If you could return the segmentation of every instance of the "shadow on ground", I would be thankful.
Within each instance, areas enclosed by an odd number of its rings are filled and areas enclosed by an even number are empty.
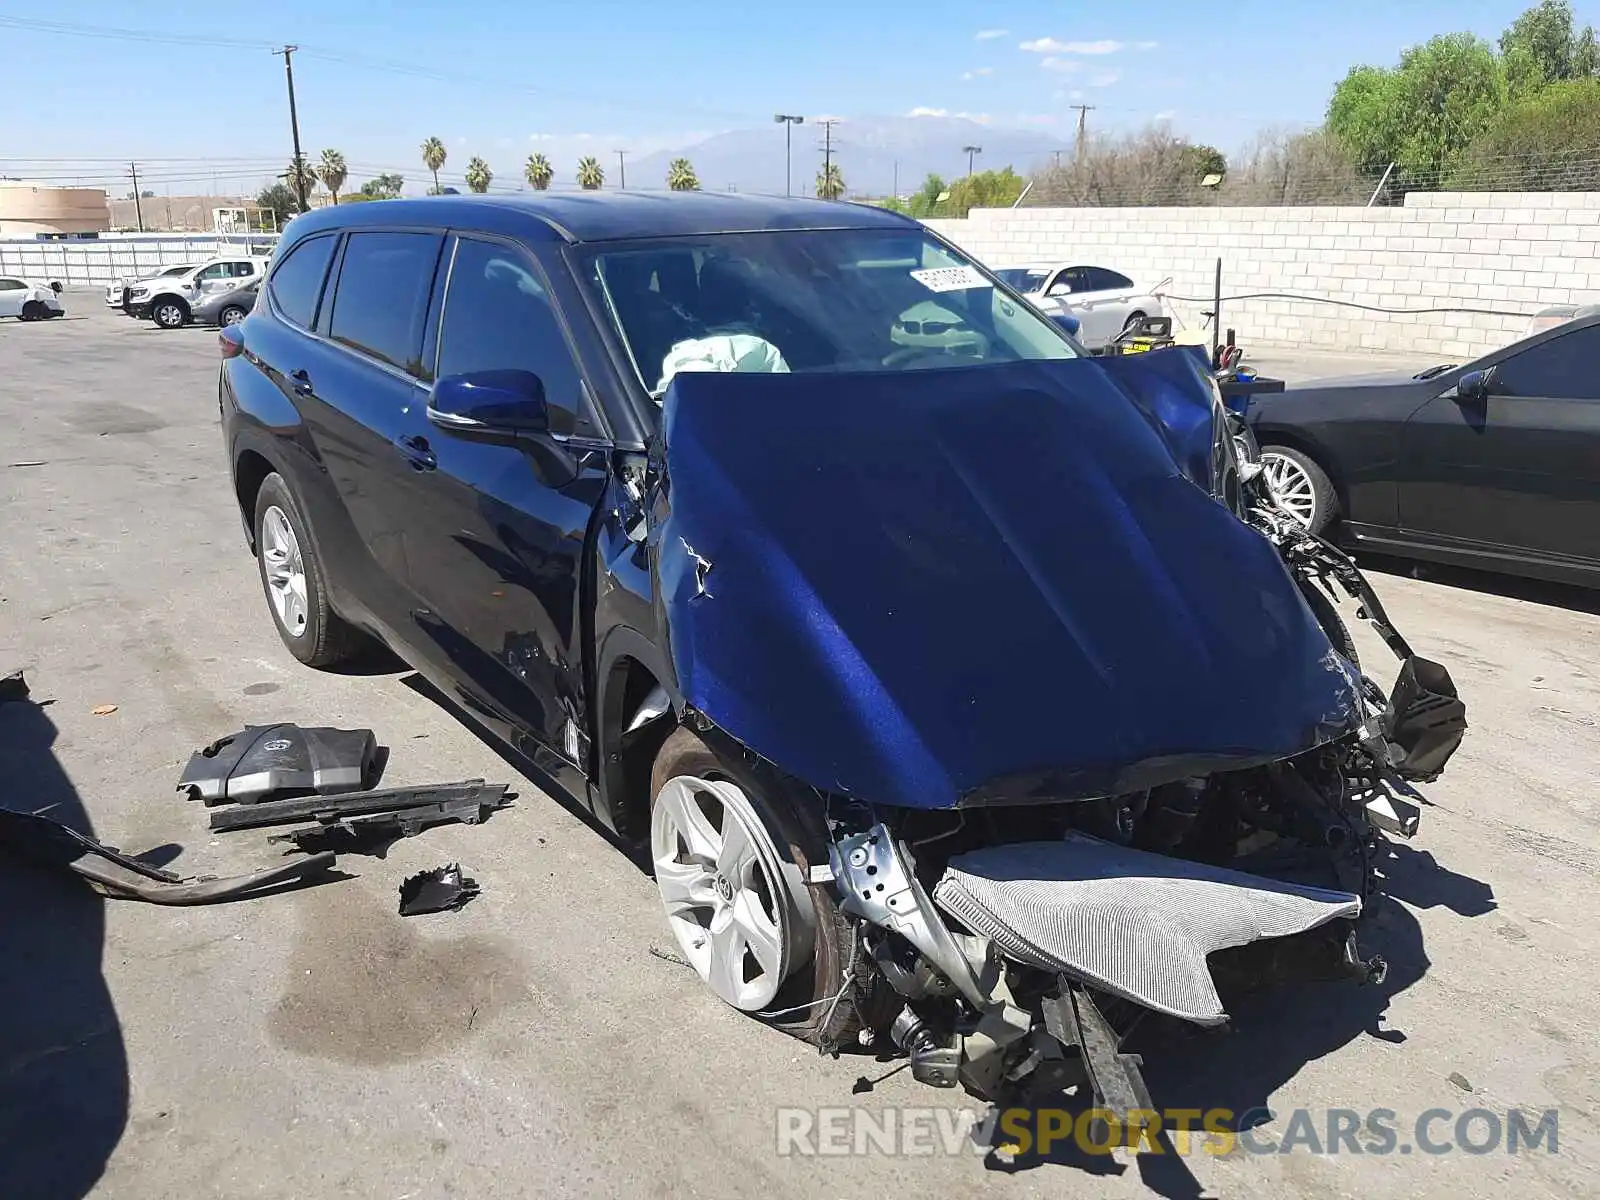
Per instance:
[[[129,1083],[122,1031],[101,971],[105,902],[74,876],[46,871],[0,854],[0,1173],[5,1194],[42,1200],[76,1200],[94,1187],[123,1132],[128,1113]],[[24,811],[37,812],[92,834],[83,804],[54,755],[55,728],[45,706],[22,700],[0,704],[0,777],[6,781],[4,804]]]
[[[1600,614],[1600,589],[1588,589],[1566,584],[1434,563],[1391,557],[1360,550],[1359,561],[1361,568],[1377,573],[1421,579],[1437,585],[1478,592],[1578,612]]]

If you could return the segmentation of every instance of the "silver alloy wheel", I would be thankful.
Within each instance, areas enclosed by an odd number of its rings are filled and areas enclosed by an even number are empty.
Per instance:
[[[232,326],[241,323],[245,316],[245,310],[238,308],[231,307],[223,311],[222,318],[222,325],[227,326]]]
[[[306,632],[309,610],[307,601],[306,580],[302,553],[292,526],[286,514],[275,505],[266,509],[262,519],[260,556],[271,600],[280,626],[292,637],[302,637]]]
[[[1270,450],[1265,450],[1259,455],[1264,477],[1278,505],[1310,529],[1317,515],[1317,505],[1314,485],[1308,473],[1295,460]]]
[[[811,955],[814,920],[796,868],[779,854],[756,811],[737,784],[679,775],[665,782],[652,807],[651,844],[654,871],[665,912],[680,949],[699,975],[725,1002],[748,1013],[768,1007],[791,972]]]
[[[154,315],[157,324],[169,328],[175,328],[183,323],[183,317],[182,310],[175,304],[167,303],[158,306]]]

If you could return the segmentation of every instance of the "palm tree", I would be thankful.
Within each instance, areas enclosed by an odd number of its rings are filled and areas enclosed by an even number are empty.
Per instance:
[[[677,191],[700,190],[700,183],[691,163],[687,158],[679,157],[670,162],[667,174],[667,184],[669,189]]]
[[[486,161],[479,157],[475,156],[469,161],[465,175],[465,180],[469,189],[476,193],[486,193],[493,179],[493,173]]]
[[[547,190],[550,186],[553,176],[553,168],[544,154],[540,153],[534,153],[529,156],[525,165],[525,177],[530,185],[538,190]]]
[[[816,193],[818,197],[831,200],[836,200],[842,197],[846,190],[846,185],[840,168],[837,163],[829,161],[823,169],[819,170],[816,181]]]
[[[593,156],[585,156],[580,159],[577,170],[577,180],[583,190],[598,190],[604,185],[604,172],[597,159]]]
[[[303,195],[309,196],[316,186],[317,180],[316,173],[303,154],[291,160],[284,177],[289,188],[295,193],[297,200]]]
[[[348,172],[345,160],[341,152],[333,149],[325,149],[322,153],[316,173],[332,195],[334,205],[338,205],[338,194],[345,184]]]
[[[447,149],[438,137],[428,137],[422,145],[421,149],[422,159],[426,168],[431,172],[434,180],[433,193],[439,194],[438,172],[444,165],[447,159]]]

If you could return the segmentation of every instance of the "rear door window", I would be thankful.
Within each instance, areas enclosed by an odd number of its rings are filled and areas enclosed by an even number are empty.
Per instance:
[[[585,417],[580,370],[567,341],[541,274],[526,255],[506,244],[461,238],[457,244],[440,328],[438,377],[497,370],[525,370],[538,376],[543,386],[553,433],[571,433],[591,423]]]
[[[1125,290],[1134,287],[1132,281],[1125,276],[1109,269],[1097,267],[1087,268],[1090,290],[1097,291]]]
[[[340,264],[327,331],[330,339],[420,378],[424,375],[421,359],[422,328],[443,237],[435,233],[374,231],[350,233]]]
[[[275,304],[285,319],[303,328],[309,328],[314,318],[325,275],[337,240],[332,234],[307,239],[292,247],[284,258],[278,262],[272,274],[268,289]]]

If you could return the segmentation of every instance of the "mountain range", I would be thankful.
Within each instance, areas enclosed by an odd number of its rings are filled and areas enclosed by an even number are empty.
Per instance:
[[[1043,131],[1002,128],[956,115],[842,118],[831,127],[832,155],[841,168],[849,195],[877,196],[913,193],[929,173],[937,173],[948,181],[966,174],[968,167],[967,145],[982,147],[973,164],[976,170],[1012,167],[1021,175],[1048,164],[1055,153],[1071,150],[1071,144]],[[637,187],[662,187],[672,158],[688,157],[704,190],[783,194],[785,190],[785,129],[776,122],[770,127],[722,132],[682,148],[651,153],[626,164],[628,182]],[[814,118],[792,129],[792,193],[811,195],[823,161],[824,129]]]

